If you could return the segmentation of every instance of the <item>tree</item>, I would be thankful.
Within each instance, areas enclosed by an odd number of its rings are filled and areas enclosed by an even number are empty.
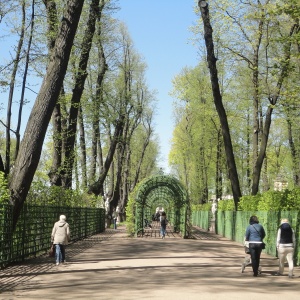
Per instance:
[[[216,65],[216,58],[214,52],[214,46],[212,32],[212,28],[210,23],[209,16],[208,4],[204,1],[200,0],[198,3],[203,21],[204,25],[204,34],[205,42],[207,50],[207,56],[208,66],[210,71],[212,90],[215,104],[219,117],[222,128],[222,132],[227,162],[229,176],[234,200],[236,210],[237,209],[239,200],[241,193],[238,175],[234,156],[232,144],[228,122],[225,110],[223,105],[222,98],[220,91],[219,84],[218,73]]]
[[[19,216],[27,195],[35,172],[38,164],[47,128],[54,108],[59,96],[68,64],[71,50],[81,13],[84,0],[67,0],[66,7],[62,20],[55,44],[40,91],[35,102],[26,127],[21,145],[9,183],[9,187],[11,195],[10,201],[13,206],[13,227],[15,227]]]

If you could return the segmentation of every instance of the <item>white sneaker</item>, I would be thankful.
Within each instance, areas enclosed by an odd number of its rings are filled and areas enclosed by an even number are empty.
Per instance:
[[[57,266],[60,264],[57,262],[56,265]]]

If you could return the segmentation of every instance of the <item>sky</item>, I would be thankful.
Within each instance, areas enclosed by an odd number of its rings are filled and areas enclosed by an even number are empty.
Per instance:
[[[192,45],[191,39],[193,35],[189,28],[197,23],[198,17],[194,11],[195,4],[195,0],[118,0],[117,5],[121,8],[115,13],[114,17],[124,23],[127,27],[136,51],[143,57],[145,62],[148,66],[146,73],[146,79],[149,89],[156,92],[157,105],[157,110],[154,121],[155,132],[158,136],[160,147],[159,167],[169,174],[168,159],[168,155],[170,151],[172,134],[174,127],[174,120],[172,116],[172,103],[174,100],[168,95],[172,89],[172,79],[181,72],[184,67],[195,67],[198,63],[197,47]],[[0,58],[5,60],[5,55],[10,52],[10,44],[1,39]],[[22,127],[25,129],[28,116],[34,102],[33,100],[24,107],[24,113]],[[0,114],[5,120],[6,108],[6,104],[1,101],[0,106]],[[29,90],[27,90],[26,98],[36,98],[36,94]],[[4,36],[9,38],[3,30],[4,22],[0,27]],[[38,90],[35,86],[32,90]],[[15,41],[11,41],[15,45]]]
[[[154,123],[156,132],[159,138],[161,157],[158,165],[167,173],[170,171],[168,165],[168,157],[171,147],[171,142],[174,125],[174,120],[172,116],[172,102],[175,100],[168,94],[172,89],[172,79],[181,72],[184,67],[195,67],[198,63],[197,47],[193,45],[191,41],[193,35],[189,28],[197,23],[198,17],[194,11],[195,4],[194,0],[119,0],[118,3],[120,10],[113,16],[125,23],[127,27],[136,51],[143,57],[148,67],[146,74],[146,80],[150,89],[157,91],[157,111]]]

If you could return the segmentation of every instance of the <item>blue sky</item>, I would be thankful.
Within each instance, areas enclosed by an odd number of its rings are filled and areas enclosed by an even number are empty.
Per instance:
[[[161,157],[160,166],[167,172],[169,171],[167,162],[170,149],[170,143],[174,126],[174,121],[172,117],[172,105],[173,99],[168,95],[172,88],[172,80],[185,66],[192,67],[196,66],[198,63],[197,47],[193,46],[190,40],[194,36],[188,29],[197,23],[198,18],[193,9],[195,5],[195,0],[119,0],[120,11],[114,16],[126,24],[136,50],[145,60],[148,66],[146,77],[147,82],[151,90],[157,90],[157,114],[155,120],[155,130],[159,137],[161,152]]]
[[[172,79],[186,66],[193,67],[197,65],[198,61],[197,49],[190,40],[194,36],[188,29],[197,23],[198,18],[194,11],[195,0],[118,0],[117,4],[121,9],[113,16],[125,23],[132,39],[136,50],[144,59],[148,67],[146,78],[149,88],[153,90],[157,91],[157,111],[154,122],[155,126],[155,131],[159,138],[161,154],[160,165],[167,172],[169,171],[167,162],[170,149],[170,143],[174,126],[174,121],[172,115],[172,105],[173,99],[168,95],[172,88]],[[6,39],[0,40],[1,44],[0,56],[4,63],[7,54],[9,53],[11,45],[17,43],[13,38],[10,44]],[[29,112],[34,104],[34,100],[25,106],[22,127],[25,129]],[[6,103],[0,102],[0,116],[5,119],[6,109]],[[36,98],[36,94],[26,90],[26,99]],[[5,24],[0,22],[0,28],[4,36]],[[38,88],[33,88],[37,93]]]

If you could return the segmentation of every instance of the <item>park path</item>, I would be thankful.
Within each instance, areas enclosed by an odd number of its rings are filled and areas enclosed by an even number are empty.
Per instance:
[[[247,267],[244,273],[239,272],[244,256],[242,245],[219,236],[213,233],[203,231],[198,228],[194,228],[193,239],[182,239],[175,235],[169,235],[163,240],[158,237],[148,235],[140,238],[131,238],[127,237],[124,226],[115,230],[109,229],[102,233],[67,246],[67,263],[56,267],[52,258],[43,257],[28,261],[21,265],[10,267],[0,271],[0,300],[35,299],[58,299],[67,300],[71,299],[132,300],[136,299],[195,300],[230,300],[246,298],[250,299],[259,297],[265,300],[278,300],[284,298],[291,300],[299,300],[300,282],[300,268],[295,268],[295,277],[291,280],[286,276],[278,277],[274,275],[277,270],[277,259],[265,254],[262,255],[261,263],[263,271],[260,277],[253,277],[251,267]]]

